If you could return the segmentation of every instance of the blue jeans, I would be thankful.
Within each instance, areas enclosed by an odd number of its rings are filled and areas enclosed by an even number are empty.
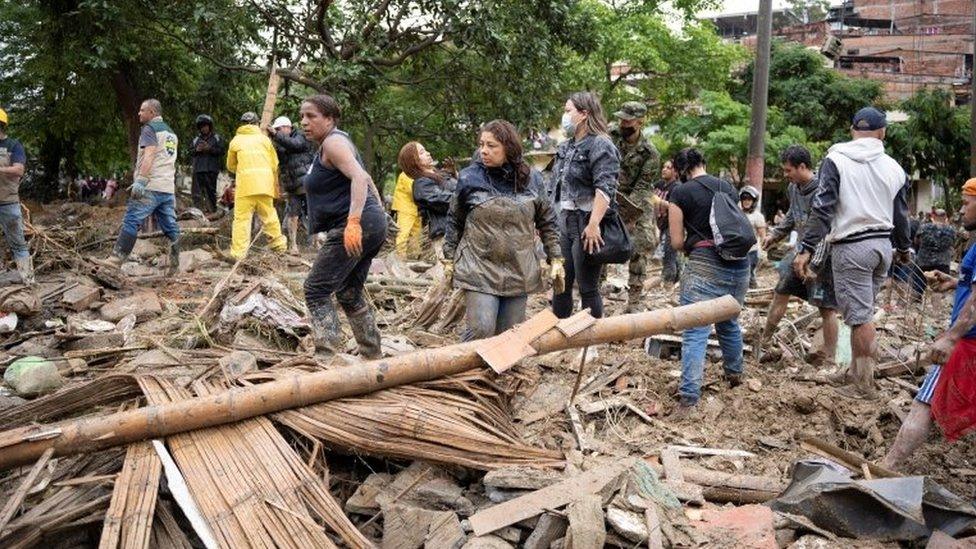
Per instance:
[[[743,304],[749,282],[750,266],[748,259],[733,261],[724,261],[711,248],[696,248],[691,254],[685,266],[680,289],[680,305],[686,305],[728,295],[733,296]],[[684,330],[682,340],[682,373],[679,392],[683,405],[695,405],[700,397],[708,337],[712,329],[709,325]],[[738,374],[743,371],[743,343],[741,330],[736,318],[717,323],[715,327],[723,357],[725,373]]]
[[[748,253],[748,259],[750,268],[749,275],[749,279],[750,285],[755,284],[755,275],[756,269],[759,263],[760,258],[759,254],[759,250],[753,250]]]
[[[23,220],[21,207],[19,201],[14,203],[0,204],[0,226],[3,230],[5,241],[11,250],[12,254],[15,259],[22,259],[29,256],[29,249],[25,238]]]
[[[527,295],[513,296],[498,296],[469,290],[465,292],[467,329],[462,337],[463,341],[488,338],[501,333],[525,320]]]
[[[175,205],[175,195],[171,193],[166,193],[155,191],[147,191],[146,195],[140,199],[130,198],[127,203],[126,210],[122,224],[122,232],[134,236],[147,218],[154,214],[159,228],[171,241],[175,241],[179,236],[180,232],[176,222]]]

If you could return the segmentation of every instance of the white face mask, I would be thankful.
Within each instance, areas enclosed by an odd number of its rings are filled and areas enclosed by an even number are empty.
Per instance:
[[[568,112],[564,112],[562,116],[561,122],[561,126],[563,130],[567,137],[572,137],[575,135],[577,128],[577,123],[572,120],[572,114]]]

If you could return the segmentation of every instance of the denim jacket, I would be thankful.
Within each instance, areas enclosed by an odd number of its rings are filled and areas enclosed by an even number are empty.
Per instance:
[[[593,199],[597,190],[603,191],[612,204],[617,190],[620,170],[620,154],[616,147],[608,136],[590,134],[577,141],[571,138],[558,146],[553,169],[554,194],[553,201],[558,204],[575,206],[575,209],[591,210]]]

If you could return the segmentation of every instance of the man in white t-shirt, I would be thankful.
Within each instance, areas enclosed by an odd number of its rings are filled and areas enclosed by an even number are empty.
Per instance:
[[[750,277],[749,288],[756,288],[757,284],[755,276],[756,269],[760,260],[760,252],[761,248],[759,243],[765,239],[767,226],[765,219],[761,213],[756,208],[759,198],[759,191],[754,187],[750,185],[746,185],[740,189],[739,194],[741,208],[745,213],[751,224],[756,234],[757,242],[750,250],[748,255],[750,262]]]

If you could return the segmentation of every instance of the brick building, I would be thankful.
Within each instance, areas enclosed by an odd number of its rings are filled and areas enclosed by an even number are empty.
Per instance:
[[[959,105],[969,101],[973,64],[973,21],[976,0],[845,0],[831,8],[826,20],[803,24],[790,22],[789,14],[780,9],[774,16],[774,36],[826,51],[829,43],[834,42],[835,49],[830,54],[837,70],[852,77],[883,81],[887,97],[892,100],[903,100],[922,87],[936,87],[954,90]],[[755,43],[755,12],[750,17],[745,14],[732,14],[709,17],[722,35],[752,47]]]

